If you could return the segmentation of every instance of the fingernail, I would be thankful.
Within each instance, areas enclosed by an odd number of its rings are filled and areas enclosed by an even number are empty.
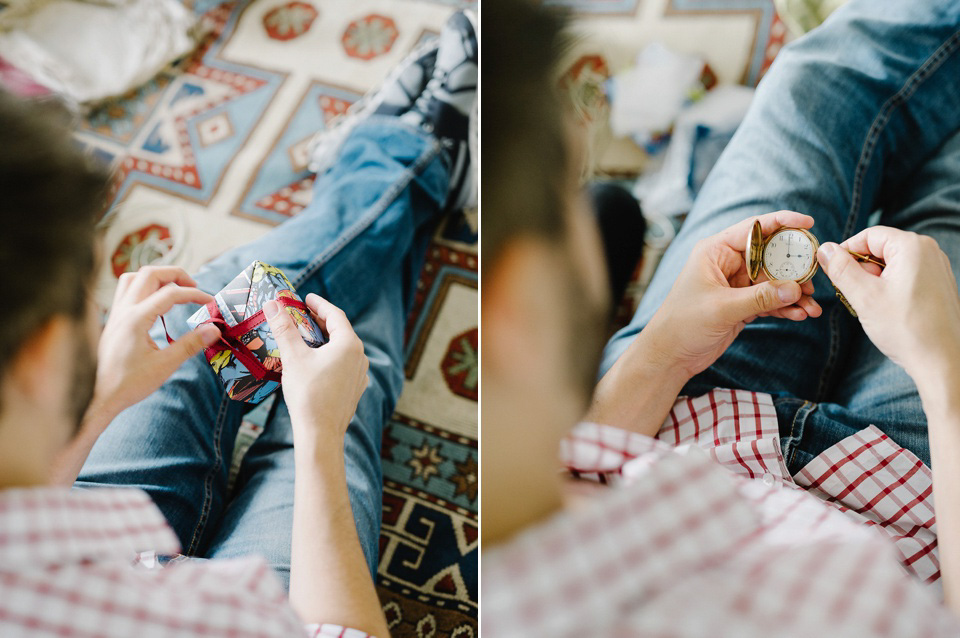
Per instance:
[[[263,305],[263,310],[265,315],[269,319],[276,317],[279,312],[279,306],[274,300],[268,300]]]
[[[795,300],[795,292],[790,284],[785,284],[778,287],[777,292],[778,297],[781,302],[791,302]]]
[[[832,243],[826,243],[821,246],[819,250],[819,255],[823,263],[829,262],[836,249],[836,244]]]
[[[220,338],[220,331],[216,326],[210,325],[205,325],[200,328],[201,341],[207,348],[217,342]]]

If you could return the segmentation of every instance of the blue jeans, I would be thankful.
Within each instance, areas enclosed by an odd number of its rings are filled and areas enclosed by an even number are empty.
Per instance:
[[[816,219],[813,231],[821,241],[841,241],[865,228],[872,213],[879,210],[881,224],[931,235],[949,256],[956,274],[960,265],[960,137],[954,136],[960,127],[960,4],[949,0],[856,0],[835,12],[824,25],[784,49],[760,85],[751,109],[706,181],[685,224],[667,252],[631,323],[614,335],[606,347],[600,372],[606,372],[662,303],[695,242],[752,215],[785,209],[808,213]],[[714,366],[689,381],[683,392],[695,396],[716,387],[740,388],[771,393],[775,398],[784,455],[794,473],[823,450],[872,423],[930,464],[926,421],[914,383],[904,371],[880,353],[834,295],[834,289],[821,270],[814,279],[816,300],[824,307],[823,317],[797,323],[775,319],[757,320],[746,328]]]
[[[315,181],[313,200],[304,211],[256,241],[223,254],[194,276],[203,290],[215,293],[256,258],[283,270],[301,295],[317,293],[344,310],[364,344],[370,363],[370,385],[363,394],[346,434],[345,453],[348,489],[359,538],[373,575],[376,569],[382,498],[380,447],[383,424],[392,412],[402,387],[404,327],[431,230],[448,191],[448,158],[435,140],[390,118],[373,117],[356,128],[345,144],[339,162]],[[241,418],[251,406],[230,400],[202,354],[188,361],[152,396],[123,412],[99,438],[81,473],[78,486],[131,486],[148,492],[176,531],[186,555],[218,559],[253,554],[265,556],[285,583],[289,582],[294,473],[294,460],[290,417],[281,396],[274,404],[264,431],[245,455],[233,494],[227,495],[228,471]],[[173,337],[187,332],[185,321],[198,307],[181,305],[165,317]],[[162,347],[166,342],[161,328],[151,335]]]

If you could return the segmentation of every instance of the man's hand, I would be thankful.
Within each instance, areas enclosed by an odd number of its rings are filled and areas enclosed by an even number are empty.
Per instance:
[[[923,394],[927,377],[943,377],[946,368],[960,362],[960,299],[955,278],[948,258],[933,238],[887,227],[871,227],[840,244],[825,243],[818,253],[818,258],[826,273],[856,310],[865,333],[883,354],[904,368],[916,382]],[[857,262],[847,250],[882,258],[886,265],[882,272],[877,265]]]
[[[290,412],[296,445],[316,446],[342,455],[344,434],[355,411],[360,397],[367,386],[369,363],[362,344],[342,310],[312,293],[306,296],[305,303],[329,338],[329,343],[314,349],[306,345],[288,312],[283,312],[276,302],[271,301],[264,304],[264,312],[280,349],[284,398]]]
[[[369,363],[360,341],[343,311],[314,294],[307,294],[305,303],[329,338],[329,343],[314,349],[306,345],[289,314],[273,301],[264,304],[264,312],[280,348],[284,399],[289,410],[294,437],[295,466],[294,503],[289,597],[291,604],[305,623],[331,623],[353,628],[384,638],[390,635],[360,543],[348,493],[344,456],[344,436],[362,394],[367,387]]]
[[[158,317],[181,303],[207,303],[213,300],[212,296],[196,288],[196,282],[180,268],[147,266],[134,273],[121,274],[107,322],[100,337],[94,393],[78,433],[59,455],[51,471],[51,483],[67,486],[73,484],[98,437],[118,413],[150,395],[188,359],[219,339],[220,331],[213,325],[202,326],[161,349],[149,336],[149,331]]]
[[[945,602],[956,613],[960,612],[960,492],[960,396],[960,299],[949,259],[931,237],[886,227],[871,227],[840,244],[827,243],[821,246],[818,258],[825,271],[856,311],[865,333],[882,353],[905,369],[915,382],[926,414],[933,476],[933,493],[939,539],[939,556]],[[885,267],[857,262],[847,250],[884,259]]]
[[[784,226],[807,229],[813,226],[814,218],[796,212],[780,211],[745,220],[697,244],[667,297],[653,318],[598,384],[587,420],[633,430],[654,437],[683,386],[691,377],[709,367],[729,346],[746,324],[761,316],[771,316],[797,321],[820,316],[822,309],[812,298],[813,286],[809,281],[801,286],[792,281],[764,281],[754,284],[750,281],[744,256],[749,231],[758,218],[765,236]]]
[[[92,409],[114,416],[124,409],[145,398],[154,391],[187,360],[218,340],[221,332],[213,325],[204,325],[186,334],[168,346],[161,348],[149,337],[149,331],[159,317],[179,304],[190,303],[204,304],[213,300],[212,296],[196,288],[196,282],[181,268],[147,266],[136,272],[121,275],[108,319],[100,339],[97,374]]]
[[[726,349],[746,325],[758,317],[771,316],[796,321],[820,316],[822,309],[812,298],[813,284],[808,281],[801,286],[792,281],[770,281],[761,274],[761,283],[754,284],[750,281],[744,256],[750,229],[758,218],[765,237],[781,227],[811,228],[815,222],[812,217],[795,212],[779,211],[743,221],[718,234],[698,242],[664,302],[644,331],[648,337],[646,341],[664,364],[681,371],[689,378],[709,367]]]

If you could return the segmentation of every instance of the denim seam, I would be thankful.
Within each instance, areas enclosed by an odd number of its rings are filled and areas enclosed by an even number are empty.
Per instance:
[[[795,413],[791,425],[789,440],[790,440],[790,447],[788,457],[785,462],[788,468],[792,465],[796,454],[800,437],[802,437],[802,432],[805,422],[805,415],[809,412],[804,412],[808,405],[813,406],[812,402],[804,400],[802,404]],[[800,422],[801,413],[804,415],[804,422]],[[799,436],[795,436],[798,430],[798,423],[800,428]]]
[[[223,399],[217,416],[213,440],[215,460],[204,480],[204,499],[201,513],[186,553],[190,555],[196,555],[199,549],[199,542],[208,520],[212,508],[213,490],[213,482],[222,463],[221,444],[222,431],[229,405],[229,399]]]
[[[821,373],[816,395],[814,398],[818,401],[824,400],[827,390],[828,382],[831,376],[838,357],[840,345],[840,323],[843,319],[843,313],[847,313],[846,309],[839,304],[835,304],[828,320],[830,335],[828,349],[827,360]]]
[[[867,133],[855,171],[851,203],[846,223],[841,236],[845,239],[850,236],[857,221],[862,200],[863,183],[867,169],[872,160],[877,141],[889,122],[894,112],[908,101],[922,84],[927,80],[960,45],[960,31],[957,31],[939,46],[937,50],[910,76],[899,90],[884,103]],[[830,337],[827,361],[821,373],[817,391],[817,401],[822,400],[825,396],[829,379],[832,375],[839,351],[839,325],[842,309],[837,304],[830,316]]]
[[[431,161],[439,154],[441,147],[437,140],[429,138],[430,145],[411,167],[404,169],[403,173],[370,209],[368,213],[363,216],[358,220],[322,253],[305,267],[294,279],[293,283],[294,287],[299,287],[304,281],[312,276],[341,250],[369,227],[424,168]]]
[[[955,51],[960,43],[960,31],[957,31],[948,39],[911,75],[900,89],[882,107],[868,131],[855,172],[853,194],[848,220],[842,236],[846,239],[852,231],[859,214],[858,209],[860,205],[864,175],[869,164],[878,138],[886,126],[893,112],[907,101],[927,78],[940,67],[945,60]]]

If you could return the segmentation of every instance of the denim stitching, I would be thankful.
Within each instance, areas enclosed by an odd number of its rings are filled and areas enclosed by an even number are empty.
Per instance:
[[[928,77],[938,70],[942,64],[960,45],[960,31],[957,31],[940,46],[907,80],[899,91],[884,103],[867,133],[855,171],[851,204],[847,221],[842,234],[844,239],[850,237],[858,219],[862,197],[863,181],[879,138],[896,109],[904,105]],[[839,350],[839,338],[840,306],[836,305],[830,319],[830,338],[827,361],[820,376],[816,400],[821,400],[825,395],[829,378],[832,374]]]
[[[813,406],[813,402],[803,400],[802,404],[797,410],[791,423],[789,457],[786,463],[788,468],[793,464],[798,447],[799,439],[795,434],[801,414],[807,415],[804,411],[808,405]],[[805,425],[805,417],[804,422],[801,426]],[[802,430],[799,435],[802,437]]]
[[[371,225],[422,170],[431,161],[439,154],[441,148],[438,142],[431,138],[430,145],[412,166],[404,170],[401,178],[392,185],[371,208],[368,213],[363,216],[315,259],[306,266],[294,279],[293,283],[294,287],[299,287],[304,281],[312,276],[341,250]]]
[[[878,139],[894,111],[905,103],[928,77],[939,68],[960,43],[960,30],[946,41],[920,66],[895,95],[884,104],[868,131],[855,174],[853,194],[850,211],[843,235],[845,239],[850,235],[858,217],[863,181],[867,166],[870,162]]]
[[[830,335],[828,343],[828,353],[827,360],[821,373],[816,395],[814,398],[818,401],[824,400],[827,390],[828,382],[833,373],[833,369],[837,361],[840,345],[840,322],[844,319],[843,314],[847,310],[839,304],[835,304],[833,309],[829,317],[829,327]]]
[[[199,548],[199,542],[212,509],[213,489],[213,482],[222,462],[220,442],[226,415],[229,405],[229,399],[223,399],[217,417],[213,440],[215,455],[215,460],[204,481],[204,498],[202,510],[186,553],[195,556]]]

